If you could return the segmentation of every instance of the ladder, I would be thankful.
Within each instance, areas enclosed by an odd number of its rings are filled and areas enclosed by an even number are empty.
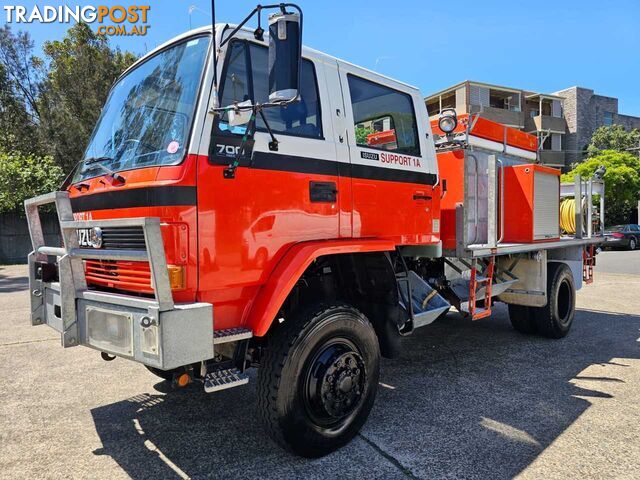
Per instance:
[[[495,264],[495,256],[491,256],[483,271],[478,271],[478,260],[474,259],[470,273],[468,311],[472,320],[482,319],[491,315],[492,295],[492,287]],[[483,307],[477,307],[477,293],[484,285],[484,303]]]
[[[595,265],[595,255],[594,251],[595,249],[594,245],[589,245],[584,247],[583,254],[583,280],[585,284],[589,284],[593,283],[594,277],[594,273],[593,269]]]

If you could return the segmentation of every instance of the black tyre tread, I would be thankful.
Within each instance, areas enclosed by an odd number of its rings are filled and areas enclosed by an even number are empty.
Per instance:
[[[560,339],[567,335],[570,328],[564,331],[559,328],[554,319],[552,313],[552,306],[549,293],[552,289],[554,283],[559,276],[559,271],[563,270],[567,271],[573,283],[573,279],[571,271],[566,264],[558,262],[549,263],[547,275],[547,289],[548,299],[547,304],[543,307],[535,308],[533,312],[539,334],[545,337],[555,339]],[[574,289],[574,303],[575,301],[575,287]]]
[[[531,307],[522,305],[508,304],[509,317],[512,325],[515,330],[522,334],[529,335],[534,334],[538,331]]]
[[[161,378],[168,381],[172,381],[174,373],[174,370],[167,371],[163,370],[153,367],[147,366],[149,365],[144,365],[148,371],[160,378]]]
[[[293,315],[276,330],[271,337],[265,354],[261,362],[258,374],[258,400],[259,414],[262,422],[270,437],[279,445],[289,452],[295,453],[285,439],[279,424],[277,405],[277,392],[280,384],[281,374],[292,347],[306,334],[307,329],[315,320],[318,316],[346,309],[356,314],[373,329],[373,327],[368,320],[360,311],[345,303],[326,304],[320,303],[303,309]],[[308,318],[306,322],[302,323],[298,319]]]

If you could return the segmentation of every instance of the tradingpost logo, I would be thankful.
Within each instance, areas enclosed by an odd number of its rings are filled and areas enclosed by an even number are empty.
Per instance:
[[[149,27],[148,22],[149,5],[112,6],[96,5],[73,6],[63,5],[36,5],[29,7],[22,5],[5,5],[3,8],[5,12],[5,19],[7,24],[16,23],[61,23],[66,24],[74,22],[83,22],[89,24],[95,24],[96,32],[101,35],[120,36],[145,36]]]

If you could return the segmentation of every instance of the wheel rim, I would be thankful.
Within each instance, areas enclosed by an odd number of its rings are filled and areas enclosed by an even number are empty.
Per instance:
[[[358,350],[352,342],[346,339],[333,339],[319,348],[309,365],[303,387],[304,404],[311,420],[320,427],[332,429],[341,429],[349,423],[350,419],[362,403],[366,382],[366,368],[363,360]]]
[[[573,295],[571,286],[567,280],[563,280],[559,287],[557,298],[557,309],[559,322],[565,326],[569,323],[573,307]]]

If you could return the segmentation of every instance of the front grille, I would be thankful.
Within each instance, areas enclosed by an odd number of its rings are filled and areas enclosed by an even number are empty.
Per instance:
[[[145,241],[143,227],[110,227],[108,228],[102,228],[102,248],[109,249],[124,249],[145,250]]]
[[[151,285],[151,275],[149,262],[120,261],[102,260],[85,260],[85,274],[88,286],[90,286],[128,291],[133,291],[143,293],[153,293],[154,291]]]

